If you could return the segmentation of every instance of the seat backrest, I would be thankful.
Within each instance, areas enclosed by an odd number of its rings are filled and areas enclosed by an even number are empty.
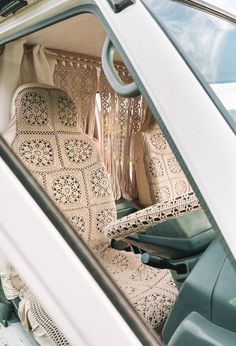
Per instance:
[[[176,159],[171,149],[158,124],[154,121],[153,121],[146,130],[136,135],[134,139],[135,157],[135,167],[139,198],[140,202],[143,206],[147,206],[172,199],[186,194],[193,191],[188,181]]]
[[[14,151],[32,173],[39,183],[63,212],[79,234],[92,248],[109,246],[109,242],[103,233],[104,227],[116,218],[115,206],[109,179],[100,156],[93,141],[86,135],[82,133],[79,127],[75,105],[65,92],[57,88],[45,85],[28,84],[22,86],[16,91],[13,101],[11,127],[5,137],[8,138],[13,134],[11,145]]]

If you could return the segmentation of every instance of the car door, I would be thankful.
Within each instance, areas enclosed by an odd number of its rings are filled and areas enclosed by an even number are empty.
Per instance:
[[[133,2],[128,1],[129,6],[117,14],[108,2],[103,0],[89,1],[61,1],[59,7],[55,0],[38,2],[35,12],[27,11],[23,14],[11,19],[1,29],[1,44],[70,15],[85,11],[95,13],[106,26],[108,35],[119,50],[122,57],[140,90],[146,98],[155,117],[161,126],[198,196],[215,226],[222,232],[234,255],[236,251],[236,240],[233,233],[236,198],[235,174],[236,166],[232,159],[236,152],[235,134],[223,117],[219,108],[161,24],[156,22],[141,1]],[[113,344],[154,344],[158,342],[148,331],[103,272],[83,243],[79,243],[73,237],[70,227],[41,191],[2,141],[1,146],[1,167],[0,171],[1,197],[0,235],[2,249],[11,255],[12,260],[17,269],[22,272],[27,283],[35,287],[35,292],[46,304],[50,312],[73,344],[94,344],[102,339],[104,345],[113,340]],[[77,293],[80,286],[93,299],[85,300]],[[62,294],[65,290],[69,293],[65,304],[60,302]],[[102,312],[103,318],[97,323],[95,310]],[[79,308],[75,317],[72,313],[75,301]],[[55,270],[60,262],[60,272]],[[91,267],[96,268],[91,276]],[[34,233],[30,231],[34,223]],[[11,210],[14,201],[14,214]],[[23,234],[17,229],[24,229]]]

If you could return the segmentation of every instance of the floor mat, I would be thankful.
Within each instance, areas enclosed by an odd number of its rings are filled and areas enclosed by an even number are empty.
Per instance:
[[[0,346],[6,346],[7,344],[8,343],[4,342],[3,335],[3,331],[5,327],[3,327],[0,323]]]
[[[39,345],[34,339],[31,334],[25,331],[19,322],[10,325],[9,327],[5,328],[5,327],[1,325],[0,330],[0,346],[39,346]]]

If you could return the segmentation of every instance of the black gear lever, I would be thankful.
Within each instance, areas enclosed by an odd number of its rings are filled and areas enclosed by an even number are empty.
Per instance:
[[[187,272],[187,268],[185,264],[178,264],[176,265],[170,262],[168,259],[164,258],[161,258],[154,256],[149,255],[151,254],[145,253],[141,256],[141,259],[142,263],[150,266],[155,268],[164,269],[168,269],[176,271],[179,274],[186,274]]]

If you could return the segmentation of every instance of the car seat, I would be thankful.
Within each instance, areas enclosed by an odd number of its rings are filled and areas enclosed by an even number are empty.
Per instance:
[[[195,196],[196,204],[198,200],[191,187],[164,135],[156,121],[151,117],[149,121],[144,124],[140,132],[134,135],[133,139],[134,143],[134,159],[139,201],[141,205],[145,207],[164,202],[178,199],[187,194],[191,193]],[[215,237],[214,231],[199,203],[199,208],[194,210],[190,213],[184,213],[173,219],[162,223],[154,227],[148,228],[143,232],[128,237],[128,242],[146,251],[153,255],[158,255],[173,260],[181,260],[190,257],[201,254]]]
[[[5,137],[15,153],[32,173],[35,178],[64,214],[77,232],[85,241],[113,278],[142,318],[153,328],[160,328],[164,322],[176,297],[177,291],[169,271],[151,268],[142,264],[139,256],[123,251],[118,251],[110,247],[111,238],[122,238],[135,231],[144,230],[147,226],[171,219],[187,211],[191,211],[198,208],[199,204],[193,193],[144,209],[121,219],[116,221],[115,205],[111,190],[110,182],[101,158],[92,139],[83,133],[79,128],[75,105],[65,92],[55,87],[44,85],[27,84],[21,87],[16,91],[12,105],[12,113],[10,125]],[[32,331],[37,341],[42,345],[54,344],[59,345],[68,345],[67,341],[40,304],[18,276],[13,267],[8,264],[2,272],[2,284],[7,298],[20,297],[19,312],[20,319],[27,330]]]

